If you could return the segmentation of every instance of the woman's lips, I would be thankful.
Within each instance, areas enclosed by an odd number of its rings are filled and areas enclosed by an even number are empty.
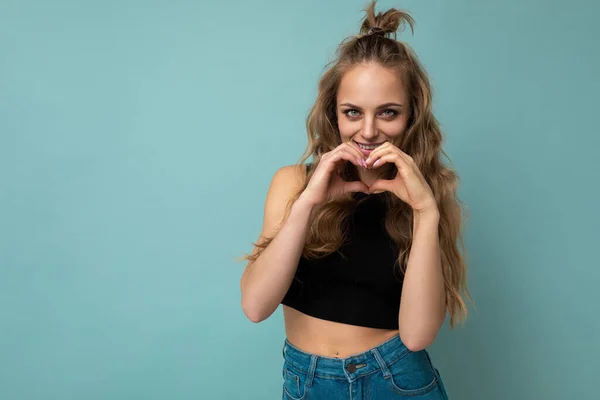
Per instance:
[[[366,149],[362,148],[359,144],[361,144],[361,143],[354,141],[357,145],[358,147],[365,156],[369,156],[369,154],[375,149]],[[386,142],[382,142],[384,143],[375,144],[377,145],[377,147]],[[374,145],[370,145],[368,146],[372,146]]]
[[[362,148],[359,146],[360,151],[366,156],[369,156],[370,154],[373,150],[369,150]]]

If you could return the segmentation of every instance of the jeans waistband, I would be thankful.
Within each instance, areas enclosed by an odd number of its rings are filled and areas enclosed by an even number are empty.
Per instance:
[[[364,352],[343,358],[334,358],[317,355],[305,352],[292,345],[286,337],[283,348],[283,356],[285,361],[293,367],[308,374],[311,378],[316,375],[323,377],[346,379],[352,381],[364,375],[367,375],[381,369],[387,371],[387,367],[410,352],[401,340],[398,334],[380,344]]]

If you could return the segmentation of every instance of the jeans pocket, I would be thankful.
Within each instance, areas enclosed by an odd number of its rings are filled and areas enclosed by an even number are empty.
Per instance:
[[[305,398],[306,392],[306,374],[292,367],[285,361],[283,371],[283,389],[284,397],[294,400],[301,400]]]
[[[399,360],[393,363],[388,367],[390,374],[387,379],[388,383],[393,391],[401,395],[408,396],[414,396],[426,394],[438,387],[438,380],[430,361],[425,353],[419,352],[410,352]]]

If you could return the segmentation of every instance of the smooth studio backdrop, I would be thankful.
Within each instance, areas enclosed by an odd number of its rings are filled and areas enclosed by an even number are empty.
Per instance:
[[[284,330],[280,307],[268,320],[256,325],[245,318],[240,306],[239,280],[245,263],[234,262],[259,235],[268,183],[278,168],[295,162],[306,143],[304,119],[316,95],[317,80],[341,39],[356,33],[367,1],[344,0],[248,1],[0,1],[0,398],[4,400],[280,399]],[[379,10],[392,6],[409,10],[417,21],[414,38],[408,30],[398,36],[414,46],[430,75],[435,92],[435,112],[446,136],[445,148],[461,178],[460,197],[469,206],[470,218],[466,231],[470,288],[478,307],[464,327],[451,331],[447,321],[430,351],[444,378],[451,400],[597,399],[600,364],[599,270],[600,216],[598,199],[600,134],[598,124],[600,7],[596,1],[411,1],[380,1]]]

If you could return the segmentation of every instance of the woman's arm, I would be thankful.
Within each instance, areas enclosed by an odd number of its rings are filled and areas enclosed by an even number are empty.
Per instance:
[[[251,321],[258,323],[268,318],[278,307],[288,290],[296,271],[310,225],[318,208],[304,200],[302,195],[294,202],[288,216],[279,229],[284,215],[286,203],[300,189],[305,171],[305,167],[301,165],[283,167],[277,171],[272,180],[265,203],[263,229],[261,233],[261,237],[275,237],[254,262],[249,262],[241,278],[242,308],[245,314]]]
[[[444,280],[442,271],[438,233],[439,219],[438,210],[430,213],[420,214],[416,213],[414,219],[413,242],[407,265],[400,303],[399,321],[400,335],[403,342],[411,351],[418,351],[424,349],[432,344],[445,318],[446,313]]]

